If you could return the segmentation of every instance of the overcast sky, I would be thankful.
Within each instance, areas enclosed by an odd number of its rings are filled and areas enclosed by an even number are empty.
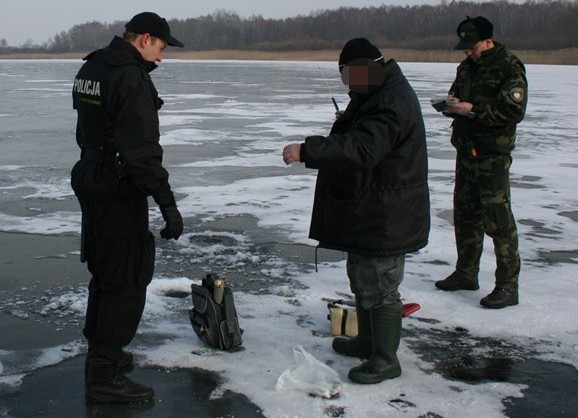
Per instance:
[[[92,21],[106,22],[127,21],[134,15],[142,11],[153,11],[168,19],[175,18],[181,19],[210,14],[219,8],[236,12],[242,17],[257,15],[274,18],[290,17],[321,9],[334,9],[342,6],[359,7],[388,5],[417,4],[439,4],[441,0],[204,0],[95,0],[91,1],[81,0],[3,0],[0,9],[0,39],[6,39],[9,46],[20,46],[29,40],[37,44],[43,44],[56,34],[71,29],[74,25]]]

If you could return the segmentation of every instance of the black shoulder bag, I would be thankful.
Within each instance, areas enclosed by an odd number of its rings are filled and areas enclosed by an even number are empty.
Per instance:
[[[191,284],[193,308],[189,310],[189,316],[193,329],[199,338],[205,342],[208,346],[227,351],[240,346],[242,343],[242,335],[243,331],[240,327],[233,297],[232,290],[223,280],[212,274],[208,274],[202,281],[201,285]]]

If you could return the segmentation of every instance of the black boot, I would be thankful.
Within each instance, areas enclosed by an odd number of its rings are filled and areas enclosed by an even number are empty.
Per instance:
[[[509,306],[518,305],[518,293],[517,289],[509,288],[495,287],[493,291],[488,295],[481,299],[480,304],[486,308],[495,309],[500,309]]]
[[[356,299],[356,308],[358,331],[358,335],[352,338],[339,336],[333,339],[332,346],[333,350],[339,354],[347,356],[363,358],[367,359],[371,357],[372,351],[371,326],[371,321],[369,311],[363,308],[357,297]]]
[[[122,357],[118,362],[118,367],[120,372],[123,373],[127,373],[133,370],[134,368],[134,355],[130,352],[123,350],[122,351]],[[89,344],[89,353],[90,351],[90,342]]]
[[[134,366],[134,357],[132,353],[123,350],[122,353],[122,357],[118,362],[118,368],[121,373],[127,373],[133,370]]]
[[[373,347],[373,353],[369,360],[356,367],[352,368],[349,372],[349,379],[356,383],[365,384],[375,384],[387,379],[391,379],[401,375],[401,368],[396,353],[399,346],[401,335],[401,326],[403,305],[400,302],[392,305],[387,305],[383,307],[370,310],[371,323]]]
[[[469,279],[459,275],[457,272],[453,272],[452,274],[445,279],[441,280],[435,282],[435,285],[438,289],[446,291],[467,290],[478,290],[479,288],[478,279]]]
[[[85,384],[86,400],[88,403],[109,404],[114,403],[123,404],[147,402],[153,399],[154,393],[153,389],[134,382],[119,372],[117,364],[110,360],[98,357],[89,357],[87,361],[85,370],[86,374],[85,379]]]

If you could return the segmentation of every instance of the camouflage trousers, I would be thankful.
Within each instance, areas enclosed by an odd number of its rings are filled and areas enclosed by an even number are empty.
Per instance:
[[[403,279],[405,266],[405,255],[379,257],[365,256],[348,252],[347,263],[347,274],[349,279],[351,291],[364,309],[374,309],[386,306],[400,303],[400,295],[398,288]]]
[[[477,279],[485,234],[493,239],[496,261],[496,286],[508,288],[517,288],[520,269],[520,260],[518,248],[518,237],[515,219],[511,210],[509,172],[512,160],[510,155],[497,155],[469,159],[458,157],[456,164],[454,199],[454,225],[458,259],[455,272],[466,278]]]

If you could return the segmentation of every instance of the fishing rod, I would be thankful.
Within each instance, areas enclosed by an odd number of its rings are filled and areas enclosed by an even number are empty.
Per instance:
[[[334,97],[333,91],[332,90],[324,73],[319,65],[317,67],[322,75],[327,87],[330,92],[332,96],[331,99],[334,106],[337,112],[340,112],[340,110]]]

